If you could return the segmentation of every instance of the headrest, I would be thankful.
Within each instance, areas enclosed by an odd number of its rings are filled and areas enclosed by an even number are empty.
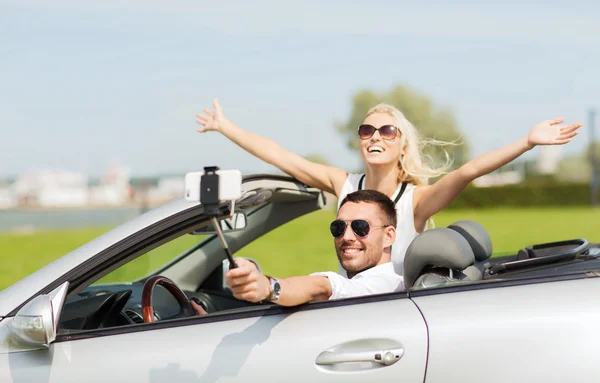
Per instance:
[[[466,238],[473,251],[476,261],[482,261],[488,259],[492,254],[493,248],[491,239],[488,233],[483,226],[476,222],[471,220],[462,220],[449,225],[448,228],[456,231]]]
[[[404,261],[404,281],[407,288],[412,287],[414,283],[420,275],[424,268],[428,266],[442,267],[454,270],[463,270],[474,263],[475,258],[471,247],[465,238],[456,231],[446,228],[436,228],[426,231],[418,235],[408,247]]]

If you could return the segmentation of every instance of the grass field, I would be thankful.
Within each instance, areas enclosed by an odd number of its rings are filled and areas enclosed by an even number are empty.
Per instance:
[[[446,211],[435,216],[435,225],[440,228],[460,219],[473,219],[485,226],[492,238],[495,253],[503,253],[534,244],[583,237],[600,243],[600,210],[587,208],[554,208],[550,209],[494,209]],[[266,235],[240,251],[237,255],[256,259],[262,266],[265,272],[282,277],[305,274],[316,271],[336,270],[337,264],[328,227],[336,212],[326,209],[298,219]],[[44,231],[28,234],[0,234],[0,290],[110,229],[106,227],[72,230]],[[126,281],[155,269],[200,240],[197,236],[186,235],[143,256],[121,269],[106,277],[101,281]]]

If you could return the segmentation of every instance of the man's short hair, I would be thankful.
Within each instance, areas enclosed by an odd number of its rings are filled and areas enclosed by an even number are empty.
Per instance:
[[[382,193],[374,190],[360,190],[348,194],[342,201],[340,205],[340,209],[347,202],[359,203],[360,202],[372,203],[377,205],[383,214],[382,217],[385,225],[393,226],[395,228],[397,225],[397,214],[395,206],[393,202],[389,197]]]

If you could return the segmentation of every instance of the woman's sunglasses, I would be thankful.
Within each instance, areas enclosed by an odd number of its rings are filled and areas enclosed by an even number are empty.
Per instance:
[[[357,236],[362,237],[367,236],[370,232],[371,228],[376,228],[387,227],[385,226],[371,226],[368,221],[362,219],[358,219],[350,222],[350,226],[352,230]],[[330,225],[330,231],[334,238],[338,238],[344,234],[346,230],[347,226],[346,222],[342,220],[334,220]]]
[[[384,125],[379,128],[375,128],[373,125],[364,124],[359,126],[358,130],[358,134],[361,140],[365,140],[371,138],[378,130],[381,137],[386,140],[393,140],[397,136],[398,128],[393,125]]]

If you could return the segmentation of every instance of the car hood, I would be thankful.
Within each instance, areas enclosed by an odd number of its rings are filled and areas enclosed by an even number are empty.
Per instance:
[[[200,202],[189,202],[181,198],[149,211],[132,220],[127,222],[87,243],[65,255],[5,289],[0,292],[0,318],[7,316],[16,308],[60,277],[105,249],[132,235],[151,224],[188,209],[197,206]]]

